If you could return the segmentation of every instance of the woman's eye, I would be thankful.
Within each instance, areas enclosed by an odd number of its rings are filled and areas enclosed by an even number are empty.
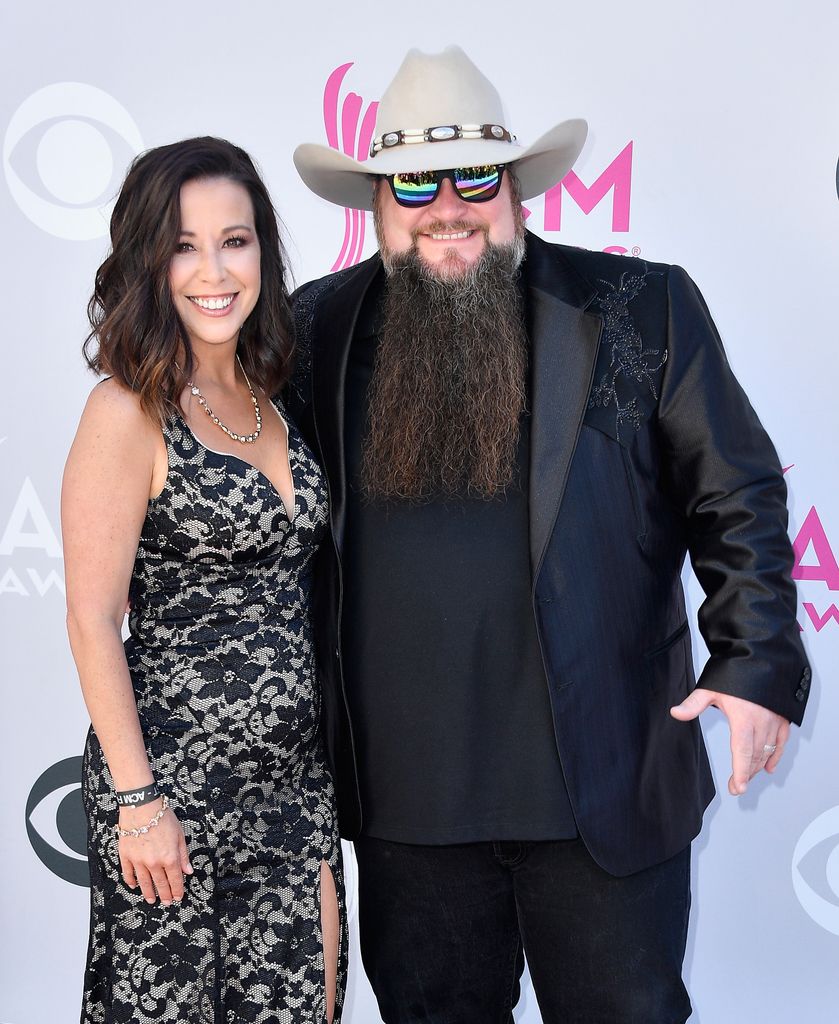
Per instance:
[[[189,242],[181,242],[176,245],[175,250],[176,253],[184,253],[188,252],[194,248]]]
[[[240,236],[231,236],[224,242],[225,246],[236,247],[240,247],[247,244],[247,240]]]

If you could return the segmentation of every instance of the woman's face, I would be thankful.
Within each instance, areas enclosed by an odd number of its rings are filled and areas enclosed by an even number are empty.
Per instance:
[[[260,248],[255,228],[253,206],[248,192],[243,185],[225,178],[192,180],[182,186],[180,194],[180,236],[170,264],[170,287],[177,310],[185,327],[196,358],[200,361],[202,347],[235,344],[242,325],[255,306],[260,292]]]

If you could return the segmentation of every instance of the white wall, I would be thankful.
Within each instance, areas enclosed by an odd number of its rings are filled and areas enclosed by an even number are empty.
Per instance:
[[[529,226],[548,239],[596,248],[619,246],[653,260],[683,263],[701,286],[724,336],[731,360],[790,470],[792,533],[802,550],[800,622],[814,669],[814,690],[804,727],[795,733],[777,776],[761,778],[741,801],[718,796],[694,850],[694,907],[686,970],[696,1010],[692,1021],[710,1024],[797,1020],[818,1024],[836,1021],[839,938],[839,798],[836,749],[839,702],[834,682],[839,654],[839,566],[839,506],[834,442],[837,392],[836,315],[839,227],[836,58],[839,18],[834,0],[800,0],[795,4],[724,0],[676,4],[669,0],[558,5],[550,0],[466,6],[429,0],[420,5],[232,3],[66,4],[45,0],[5,7],[0,35],[0,94],[3,335],[0,422],[0,614],[3,709],[0,724],[3,881],[0,1019],[7,1024],[60,1024],[77,1019],[88,920],[76,762],[87,722],[64,632],[58,501],[61,468],[91,379],[79,355],[93,273],[106,252],[106,208],[131,157],[141,149],[200,133],[227,136],[257,157],[288,228],[297,282],[329,271],[344,243],[345,213],[312,196],[295,176],[290,154],[299,141],[327,141],[323,90],[332,71],[349,62],[332,111],[354,91],[366,106],[379,97],[408,47],[460,43],[503,92],[511,128],[525,142],[566,116],[586,116],[592,135],[575,171],[588,187],[620,156],[615,225],[612,188],[588,215],[566,192],[558,231],[555,207],[533,200]],[[355,945],[346,1022],[379,1022]],[[708,716],[706,730],[718,783],[724,792],[729,760],[724,723]],[[519,1024],[537,1024],[540,1016],[529,984],[515,1015]],[[627,144],[632,144],[628,230],[619,230],[626,216]],[[373,251],[372,224],[367,223],[363,251]]]

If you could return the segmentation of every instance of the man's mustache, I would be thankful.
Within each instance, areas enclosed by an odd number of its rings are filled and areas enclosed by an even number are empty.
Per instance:
[[[445,222],[437,220],[411,230],[412,238],[415,242],[421,235],[430,234],[450,234],[465,231],[476,231],[481,232],[486,236],[488,232],[488,226],[484,223],[477,223],[460,220]]]

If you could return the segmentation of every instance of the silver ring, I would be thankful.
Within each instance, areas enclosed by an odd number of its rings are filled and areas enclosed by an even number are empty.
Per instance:
[[[764,744],[763,748],[763,752],[767,754],[771,754],[775,752],[777,748],[777,744]]]

